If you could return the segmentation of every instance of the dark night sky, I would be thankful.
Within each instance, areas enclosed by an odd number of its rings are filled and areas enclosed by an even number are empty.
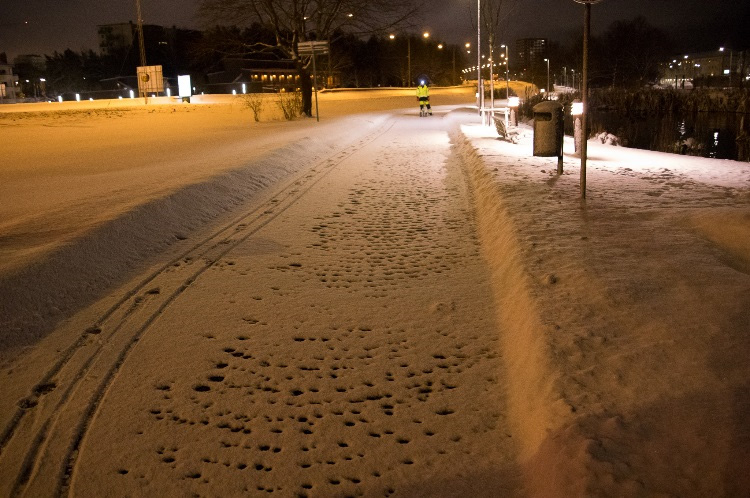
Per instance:
[[[49,54],[69,48],[74,50],[97,49],[96,25],[136,20],[134,0],[4,0],[0,20],[0,52],[7,52],[10,59],[19,54]],[[713,48],[714,45],[733,45],[737,48],[747,48],[750,19],[750,0],[605,0],[592,8],[592,29],[594,33],[604,30],[611,21],[643,15],[652,24],[668,31],[677,39],[679,52]],[[574,33],[582,32],[583,6],[571,0],[519,0],[517,8],[508,25],[507,34],[501,42],[523,37],[542,37],[564,42]],[[470,20],[476,17],[476,0],[430,0],[414,20],[415,30],[429,29],[434,37],[452,43],[476,42],[476,33]],[[202,28],[195,16],[198,0],[142,0],[144,23],[170,26]]]

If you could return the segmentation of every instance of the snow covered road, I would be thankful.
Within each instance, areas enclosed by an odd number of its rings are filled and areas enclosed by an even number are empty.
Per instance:
[[[429,120],[403,114],[371,119],[349,146],[330,149],[274,195],[215,226],[204,236],[180,241],[183,251],[80,313],[34,350],[13,373],[20,380],[5,396],[19,399],[25,388],[32,394],[15,414],[4,411],[7,428],[0,460],[4,494],[44,495],[61,491],[76,496],[157,494],[239,495],[273,491],[283,496],[394,495],[514,495],[519,485],[515,443],[506,418],[492,293],[473,224],[472,208],[461,166],[451,151],[448,129],[453,123],[442,111]],[[33,380],[33,367],[47,360],[53,365],[42,379]],[[60,355],[48,349],[76,337]]]

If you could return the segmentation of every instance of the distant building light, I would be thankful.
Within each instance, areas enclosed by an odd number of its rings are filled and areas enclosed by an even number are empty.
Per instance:
[[[80,100],[80,94],[76,93],[75,96],[76,94],[76,101],[80,102],[81,98]]]
[[[62,96],[58,96],[58,102],[62,103],[63,102],[63,98]]]
[[[583,114],[583,103],[581,102],[573,102],[572,104],[571,111],[571,115],[575,116],[579,116]]]
[[[121,96],[120,96],[117,98],[121,100],[124,98]]]
[[[235,89],[233,89],[232,92],[233,95],[237,95],[235,94],[237,93]]]
[[[519,97],[515,96],[508,98],[508,106],[514,108],[519,106],[520,102],[520,101]]]
[[[134,99],[135,97],[134,91],[132,89],[129,91],[129,95],[131,99]]]
[[[730,74],[730,70],[728,69],[724,69],[723,73],[726,75]]]
[[[167,88],[166,92],[167,96],[167,97],[171,97],[171,88]]]
[[[242,93],[244,94],[248,93],[246,91],[246,85],[244,82],[242,85]]]

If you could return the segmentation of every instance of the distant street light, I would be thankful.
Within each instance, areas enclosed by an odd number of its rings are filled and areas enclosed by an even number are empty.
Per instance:
[[[547,62],[547,87],[546,89],[548,93],[550,90],[550,62],[548,58],[546,58],[543,60]]]
[[[583,107],[582,118],[581,164],[580,179],[581,199],[586,199],[586,166],[587,150],[588,128],[588,122],[587,118],[588,114],[588,60],[590,29],[591,5],[599,2],[602,0],[574,0],[575,2],[584,4],[584,21],[582,71],[581,83],[582,89],[582,103]]]

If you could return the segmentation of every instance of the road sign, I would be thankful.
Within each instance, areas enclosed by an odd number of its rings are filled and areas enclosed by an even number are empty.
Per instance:
[[[329,53],[329,45],[327,41],[311,41],[307,42],[298,42],[298,55],[321,55]]]

